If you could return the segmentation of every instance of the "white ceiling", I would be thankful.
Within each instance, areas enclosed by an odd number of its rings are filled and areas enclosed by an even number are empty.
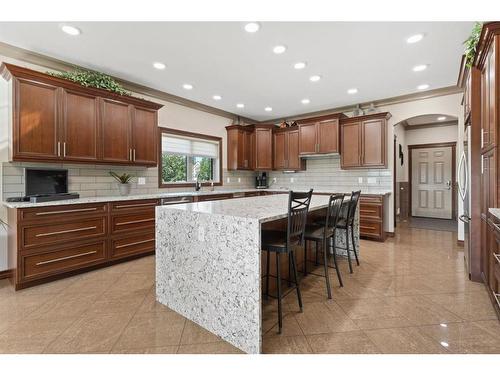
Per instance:
[[[407,126],[425,125],[438,125],[446,123],[448,125],[453,122],[458,123],[458,117],[454,116],[439,114],[428,114],[427,115],[423,115],[412,117],[404,121]],[[437,119],[441,117],[445,117],[442,121]]]
[[[103,72],[208,105],[260,121],[413,93],[420,84],[429,84],[431,89],[455,85],[463,48],[462,43],[470,32],[473,22],[358,22],[263,22],[259,31],[253,34],[245,32],[241,22],[166,22],[150,23],[78,22],[70,24],[81,29],[82,35],[71,37],[60,30],[61,23],[36,23],[2,22],[0,26],[0,41]],[[414,44],[406,44],[406,38],[417,33],[425,33],[423,40]],[[287,51],[280,55],[273,54],[272,48],[279,44],[287,45]],[[411,69],[417,64],[429,64],[428,70],[416,73]],[[306,60],[308,66],[302,70],[294,70],[293,63]],[[157,61],[167,64],[166,70],[155,70],[151,64]],[[309,76],[320,74],[323,78],[317,83],[309,82]],[[186,82],[195,86],[190,92],[181,87]],[[347,89],[355,87],[360,91],[354,95],[347,94]],[[212,100],[212,95],[222,95],[221,101]],[[305,105],[300,102],[305,98],[310,99],[310,104]],[[237,103],[245,103],[245,109],[236,108]],[[266,106],[273,107],[273,112],[264,112]]]

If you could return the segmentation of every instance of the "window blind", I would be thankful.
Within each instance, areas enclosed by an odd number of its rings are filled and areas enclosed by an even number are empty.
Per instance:
[[[218,142],[194,138],[162,134],[162,153],[169,153],[193,156],[207,157],[215,159],[219,159],[219,146]]]

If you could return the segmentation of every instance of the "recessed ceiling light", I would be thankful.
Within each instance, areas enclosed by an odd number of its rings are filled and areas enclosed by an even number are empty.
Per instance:
[[[418,88],[416,89],[421,90],[425,90],[429,88],[430,86],[427,84],[422,84],[416,87]]]
[[[358,91],[358,89],[356,88],[350,88],[352,89],[348,89],[347,92],[347,93],[353,95],[351,94],[356,94]]]
[[[243,103],[239,103],[235,105],[237,106],[235,107],[240,108],[244,108],[245,106]]]
[[[439,121],[443,121],[446,120],[446,116],[440,116],[436,119]]]
[[[282,45],[278,45],[273,48],[273,52],[276,54],[281,54],[285,52],[286,50],[286,46]]]
[[[302,99],[301,102],[303,104],[309,104],[310,102],[310,100],[306,98],[304,99]]]
[[[245,31],[250,32],[248,33],[253,33],[257,32],[260,28],[260,24],[256,22],[249,22],[251,23],[247,23],[244,27]]]
[[[266,109],[263,109],[267,112],[271,112],[272,111],[272,107],[268,107],[270,106],[264,108]]]
[[[193,89],[193,85],[189,84],[185,83],[187,84],[183,84],[183,88],[187,90],[189,90]]]
[[[413,71],[416,72],[418,72],[426,70],[428,66],[425,64],[420,64],[422,65],[418,65],[414,67],[413,66]]]
[[[211,97],[215,100],[217,100],[217,101],[222,99],[222,96],[218,95],[214,95]]]
[[[316,82],[320,80],[321,78],[322,77],[318,75],[314,75],[310,77],[310,81],[312,82]]]
[[[303,69],[305,68],[307,64],[304,62],[298,62],[294,64],[294,68],[298,70]]]
[[[424,36],[424,35],[420,33],[411,36],[406,39],[407,43],[411,44],[416,43],[422,40]]]
[[[443,323],[441,323],[440,326],[443,327],[447,327],[447,324]]]
[[[165,69],[166,67],[166,65],[160,62],[154,62],[153,64],[154,68],[161,70]]]
[[[444,347],[449,347],[449,344],[447,342],[441,341],[440,344]]]
[[[81,30],[76,27],[68,25],[63,25],[61,28],[64,33],[74,36],[81,34]]]

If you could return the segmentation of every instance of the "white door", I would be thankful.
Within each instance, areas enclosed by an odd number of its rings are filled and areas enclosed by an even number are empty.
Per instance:
[[[452,147],[443,147],[441,148],[430,148],[412,149],[412,210],[412,215],[416,216],[448,219],[452,218]]]

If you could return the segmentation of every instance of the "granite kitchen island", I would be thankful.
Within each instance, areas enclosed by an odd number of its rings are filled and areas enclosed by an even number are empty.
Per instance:
[[[262,278],[260,235],[262,226],[287,218],[288,195],[269,195],[264,196],[163,206],[156,207],[156,297],[158,301],[208,330],[247,353],[260,353],[262,344],[261,319],[261,276]],[[313,195],[309,209],[311,214],[327,207],[329,196]],[[338,254],[345,253],[345,232],[338,231],[337,236]],[[359,243],[359,232],[356,218],[355,233],[356,243]]]

